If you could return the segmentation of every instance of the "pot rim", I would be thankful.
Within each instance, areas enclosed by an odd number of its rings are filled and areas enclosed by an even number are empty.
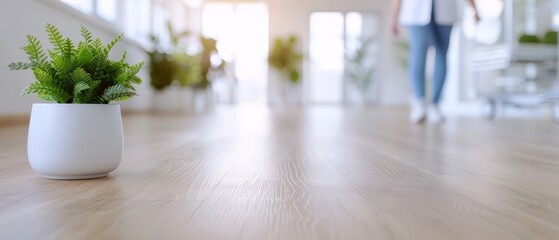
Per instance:
[[[80,105],[87,106],[119,106],[121,105],[117,103],[105,104],[97,104],[83,103],[85,104],[77,103],[33,103],[33,106],[38,105],[38,106],[43,105],[52,105],[69,106],[76,106]]]

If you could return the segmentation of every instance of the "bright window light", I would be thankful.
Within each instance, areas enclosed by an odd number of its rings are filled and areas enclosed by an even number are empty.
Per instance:
[[[352,52],[356,50],[359,46],[361,42],[362,36],[363,22],[363,18],[361,13],[351,12],[346,15],[345,29],[346,27],[346,50]],[[370,27],[372,26],[367,26]]]
[[[97,0],[96,7],[96,12],[98,16],[107,20],[107,21],[114,22],[116,19],[117,13],[117,9],[116,0]]]
[[[344,14],[336,12],[320,12],[311,14],[310,21],[310,96],[312,102],[329,103],[340,102],[342,98],[344,58]]]
[[[85,13],[90,14],[93,12],[93,0],[62,0],[60,1],[68,5]]]
[[[124,31],[127,36],[137,40],[143,43],[149,43],[148,38],[150,34],[151,28],[151,0],[125,0],[123,7],[124,21]]]
[[[267,63],[268,45],[268,11],[266,3],[209,3],[204,5],[202,20],[202,35],[218,40],[217,47],[221,57],[231,66],[234,67],[234,73],[238,80],[238,101],[258,102],[262,103],[266,101],[267,83],[267,75],[268,67]]]
[[[172,45],[168,29],[168,23],[169,19],[167,13],[166,15],[165,6],[160,3],[153,6],[153,32],[155,36],[157,36],[162,51],[171,51]]]

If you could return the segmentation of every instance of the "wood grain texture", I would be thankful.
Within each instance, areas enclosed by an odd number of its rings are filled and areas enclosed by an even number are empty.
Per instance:
[[[269,109],[252,107],[218,108],[215,112],[194,116],[136,114],[125,117],[125,150],[122,165],[106,178],[81,181],[57,181],[44,179],[31,170],[26,159],[26,126],[0,128],[0,239],[430,239],[559,239],[559,127],[544,120],[501,120],[492,122],[465,118],[451,119],[443,125],[409,125],[405,111],[384,109],[347,109],[328,107],[305,109]]]
[[[28,125],[30,117],[29,115],[17,115],[13,116],[0,116],[0,128],[10,127],[19,126]]]

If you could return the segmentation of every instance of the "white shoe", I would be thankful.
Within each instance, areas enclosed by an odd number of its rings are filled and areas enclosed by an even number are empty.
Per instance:
[[[444,121],[444,117],[441,113],[438,106],[436,105],[430,105],[427,112],[427,119],[429,123],[440,123]]]
[[[426,116],[426,105],[424,100],[422,99],[413,99],[412,98],[411,103],[410,122],[416,124],[420,123],[424,121]]]

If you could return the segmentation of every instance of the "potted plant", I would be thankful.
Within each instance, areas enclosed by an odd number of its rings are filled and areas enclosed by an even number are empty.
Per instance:
[[[127,100],[137,94],[133,86],[142,82],[136,75],[143,66],[143,62],[130,66],[126,61],[126,51],[120,60],[109,60],[109,53],[115,44],[122,38],[122,34],[105,46],[99,38],[95,39],[86,27],[81,28],[82,40],[75,46],[70,38],[64,38],[56,27],[46,23],[46,31],[53,48],[45,53],[39,40],[31,35],[27,35],[27,44],[23,49],[28,56],[29,62],[12,63],[8,67],[12,70],[32,69],[36,80],[23,90],[22,94],[36,94],[41,99],[56,103],[33,103],[28,136],[28,157],[31,167],[37,172],[50,179],[85,179],[103,177],[118,167],[122,158],[123,146],[123,133],[120,106],[111,102]]]
[[[152,109],[159,112],[176,112],[184,108],[185,102],[184,104],[181,98],[181,91],[180,86],[176,80],[175,82],[175,76],[178,68],[172,54],[161,52],[157,50],[152,50],[154,51],[148,52],[149,60],[150,85],[153,87],[154,91],[152,101]]]
[[[275,84],[279,90],[282,98],[285,102],[290,103],[300,102],[302,99],[299,83],[301,78],[300,70],[300,66],[303,59],[303,56],[297,48],[297,40],[295,36],[291,36],[285,39],[276,38],[274,42],[273,47],[269,54],[268,61],[269,65],[274,69],[276,73],[275,77],[280,78],[279,81],[271,81],[272,88]]]
[[[178,49],[179,41],[183,38],[187,37],[190,33],[186,31],[179,34],[175,33],[170,22],[168,22],[167,25],[168,31],[172,44],[170,48],[161,43],[157,37],[151,35],[151,39],[153,44],[153,50],[147,52],[149,58],[150,80],[150,84],[155,91],[152,100],[152,107],[155,111],[162,112],[179,112],[185,110],[187,105],[184,95],[186,94],[183,90],[186,85],[186,82],[177,80],[177,73],[183,70],[184,64],[180,65],[178,61],[179,55],[184,55]]]
[[[345,73],[347,81],[344,94],[348,95],[345,98],[348,102],[360,105],[366,104],[368,100],[368,94],[373,83],[373,76],[375,72],[373,58],[371,58],[371,47],[374,42],[374,38],[368,38],[361,41],[354,51],[346,55],[346,60]]]
[[[210,38],[201,37],[197,40],[189,39],[191,32],[187,30],[177,33],[171,23],[167,22],[167,29],[169,34],[170,44],[163,44],[154,36],[151,37],[153,45],[153,50],[147,52],[149,58],[151,85],[155,89],[152,105],[154,110],[162,112],[169,112],[173,113],[191,110],[195,110],[197,103],[203,103],[207,108],[211,103],[212,95],[211,82],[212,78],[223,71],[224,61],[220,58],[216,47],[217,41]],[[201,52],[194,54],[190,54],[186,51],[193,44],[201,46]]]

